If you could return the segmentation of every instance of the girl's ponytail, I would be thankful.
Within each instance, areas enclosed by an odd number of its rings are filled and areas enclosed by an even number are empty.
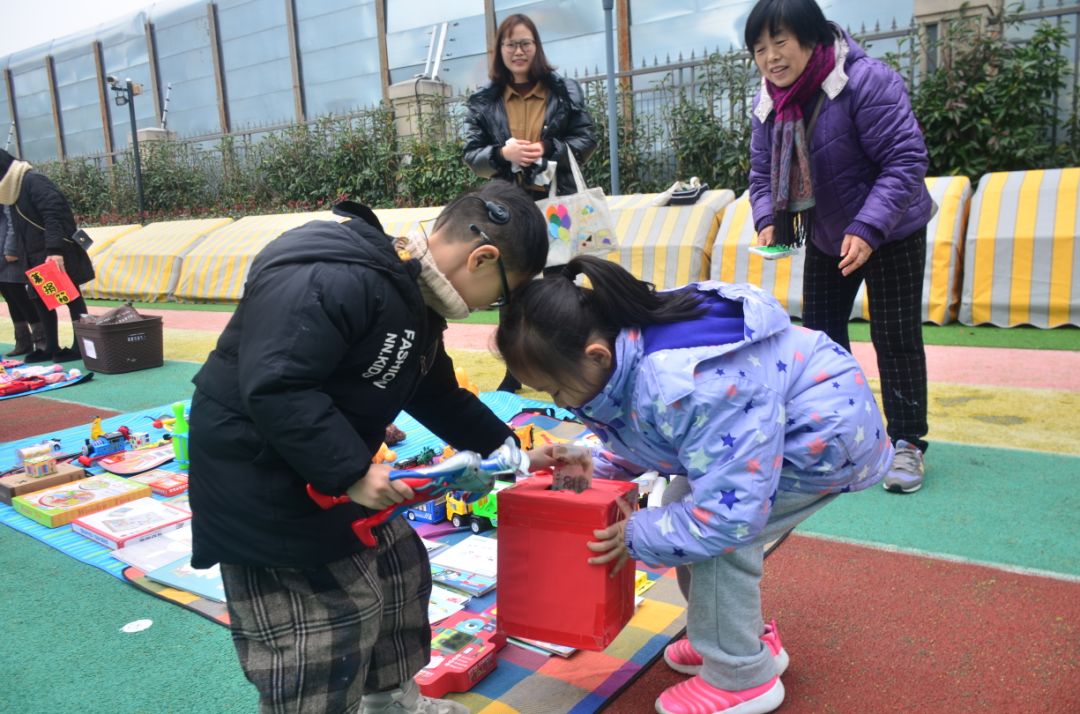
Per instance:
[[[508,306],[504,309],[496,336],[496,346],[512,372],[531,371],[539,366],[551,376],[571,377],[577,373],[579,361],[589,340],[601,337],[613,343],[621,329],[693,319],[702,313],[699,296],[695,291],[657,292],[652,284],[637,279],[618,264],[594,256],[578,256],[572,259],[555,274],[529,283],[516,292]],[[588,280],[586,287],[575,284],[579,274]]]

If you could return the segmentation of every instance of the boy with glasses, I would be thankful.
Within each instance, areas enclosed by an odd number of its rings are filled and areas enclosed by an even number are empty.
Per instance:
[[[547,253],[546,225],[536,205],[519,188],[497,181],[459,197],[441,212],[428,239],[420,232],[396,240],[385,235],[371,210],[353,203],[334,209],[352,218],[344,223],[315,221],[288,232],[268,244],[252,263],[241,302],[197,377],[190,419],[190,497],[193,515],[193,565],[199,569],[221,563],[234,643],[245,674],[259,691],[261,712],[330,712],[387,712],[464,713],[462,705],[420,696],[412,677],[428,662],[431,652],[427,605],[432,583],[425,549],[406,520],[398,518],[376,529],[377,547],[365,548],[349,528],[352,521],[412,497],[409,487],[389,479],[389,465],[371,463],[388,425],[403,408],[452,446],[488,455],[513,436],[511,430],[474,396],[458,386],[441,338],[447,321],[509,298],[510,291],[541,272]],[[327,495],[348,494],[353,503],[322,511],[305,493],[309,484]]]

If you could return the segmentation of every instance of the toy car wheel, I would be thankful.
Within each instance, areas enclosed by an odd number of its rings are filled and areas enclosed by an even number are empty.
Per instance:
[[[410,521],[414,521],[416,520],[416,516],[414,512],[410,510],[406,512],[406,516]]]
[[[460,515],[456,514],[452,516],[451,521],[452,525],[456,528],[460,528],[463,524]]]
[[[474,533],[479,534],[491,528],[491,524],[489,520],[482,517],[473,517],[470,521],[470,530]]]

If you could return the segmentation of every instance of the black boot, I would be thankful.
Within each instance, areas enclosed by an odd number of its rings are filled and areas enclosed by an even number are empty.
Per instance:
[[[24,358],[24,362],[31,364],[49,361],[53,361],[54,356],[59,350],[58,346],[54,342],[51,346],[45,330],[44,324],[36,323],[30,325],[30,329],[32,336],[34,349]]]
[[[35,349],[25,356],[24,363],[31,364],[53,361],[53,352],[39,349]]]
[[[25,322],[14,322],[14,329],[15,343],[12,350],[6,354],[7,357],[13,357],[28,354],[33,348],[33,342],[29,324]]]
[[[32,341],[32,346],[34,350],[43,351],[47,350],[47,339],[44,326],[40,323],[32,323],[29,325]]]
[[[55,362],[66,362],[78,360],[81,360],[81,353],[76,339],[71,348],[65,348],[58,350],[54,356]]]

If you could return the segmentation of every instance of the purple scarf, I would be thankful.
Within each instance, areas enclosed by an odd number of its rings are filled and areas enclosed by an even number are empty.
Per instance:
[[[802,245],[810,236],[814,200],[806,132],[803,120],[803,106],[820,90],[822,83],[835,67],[834,45],[819,45],[815,47],[805,69],[792,85],[781,89],[766,79],[766,88],[774,104],[775,116],[772,139],[771,172],[771,186],[774,214],[774,243],[781,245]]]

